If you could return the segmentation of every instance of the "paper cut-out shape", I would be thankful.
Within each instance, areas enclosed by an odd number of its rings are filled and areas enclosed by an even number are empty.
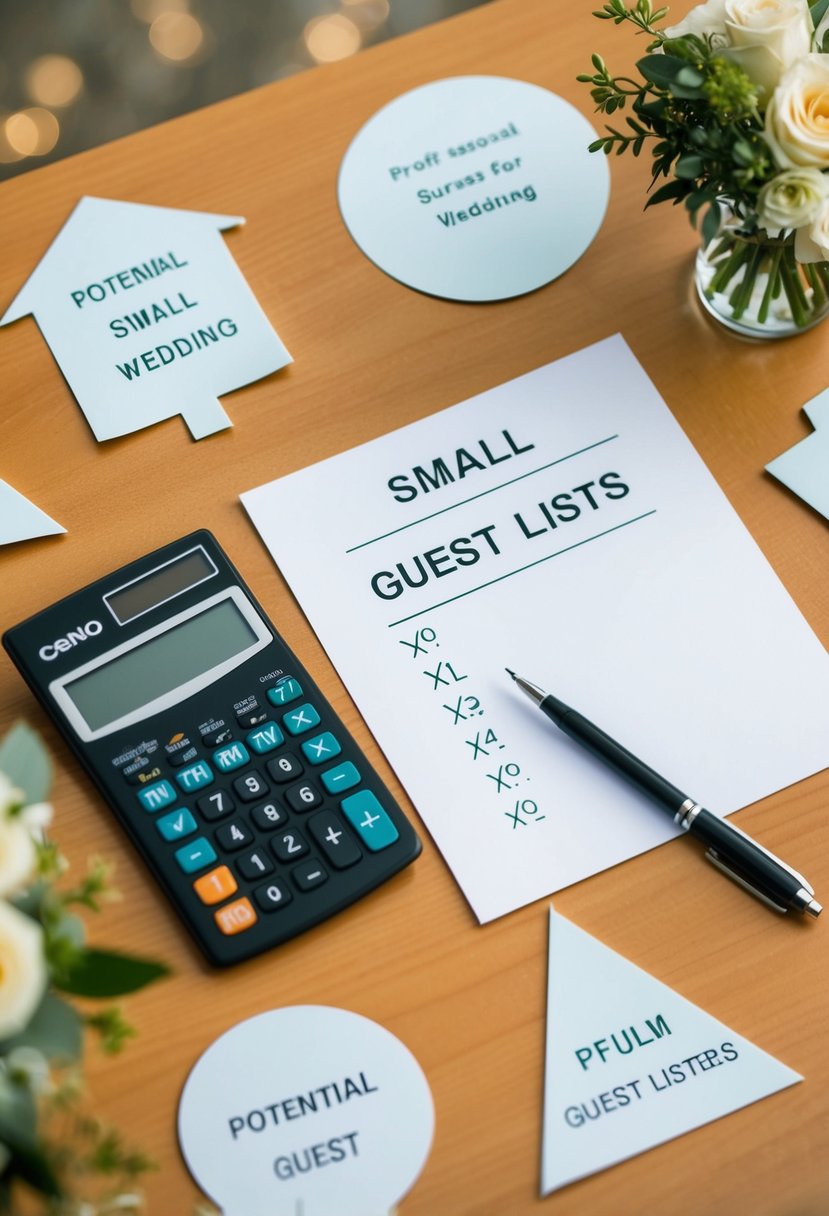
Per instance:
[[[83,196],[2,319],[2,326],[32,313],[98,441],[123,435],[181,413],[195,439],[232,425],[217,398],[283,367],[292,360],[251,291],[220,233],[244,222],[242,218],[158,207]]]
[[[66,529],[58,523],[3,479],[0,479],[0,545],[12,543],[41,536],[64,533]]]
[[[391,1032],[360,1014],[325,1006],[292,1006],[256,1015],[228,1030],[208,1048],[194,1066],[184,1086],[178,1113],[179,1142],[190,1172],[226,1216],[383,1216],[414,1184],[429,1153],[434,1127],[434,1109],[429,1085],[415,1057]]]
[[[429,82],[399,96],[375,113],[357,134],[343,157],[338,184],[338,199],[343,220],[358,246],[381,270],[410,287],[436,296],[465,301],[492,301],[518,296],[547,284],[567,270],[588,248],[602,224],[610,191],[607,158],[590,154],[587,147],[597,134],[582,114],[563,98],[535,84],[498,76],[463,76]]]
[[[545,1194],[674,1138],[801,1081],[802,1077],[550,908],[545,1092],[541,1191]]]
[[[766,470],[820,513],[829,519],[829,387],[820,393],[802,408],[815,429],[815,433],[802,440],[765,466]]]

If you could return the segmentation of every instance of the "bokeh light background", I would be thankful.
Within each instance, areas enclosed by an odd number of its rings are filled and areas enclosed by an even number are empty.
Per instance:
[[[35,0],[0,0],[0,180],[313,66],[359,54],[362,48],[476,6],[484,0]]]

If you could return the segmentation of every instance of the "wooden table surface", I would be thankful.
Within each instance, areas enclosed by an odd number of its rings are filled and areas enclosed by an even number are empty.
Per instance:
[[[731,337],[704,317],[690,289],[696,237],[679,208],[642,212],[647,175],[645,161],[613,158],[611,199],[605,223],[588,252],[561,280],[523,298],[484,306],[447,302],[410,291],[378,271],[356,248],[339,218],[335,189],[339,162],[354,133],[376,109],[406,89],[453,74],[495,74],[523,79],[559,92],[589,116],[593,102],[575,78],[598,48],[620,69],[644,44],[572,7],[543,0],[499,0],[463,16],[21,177],[0,187],[0,310],[10,302],[82,194],[247,217],[247,224],[224,237],[256,296],[296,360],[290,368],[224,398],[234,427],[194,444],[180,418],[98,445],[31,318],[0,332],[0,381],[3,387],[0,475],[65,525],[67,535],[8,546],[0,555],[1,626],[5,628],[121,564],[200,526],[211,528],[419,825],[416,816],[238,502],[238,493],[424,416],[620,330],[815,631],[829,640],[829,533],[826,522],[763,472],[764,464],[810,431],[799,407],[826,385],[828,327],[766,346]],[[0,658],[0,729],[22,716],[43,733],[55,757],[55,836],[78,873],[91,853],[113,860],[123,899],[89,922],[93,941],[167,959],[175,975],[126,1001],[139,1037],[113,1062],[88,1046],[88,1082],[95,1108],[160,1163],[146,1185],[152,1213],[186,1216],[197,1194],[179,1155],[174,1126],[179,1093],[193,1062],[219,1034],[248,1015],[293,1003],[321,1003],[358,1011],[394,1031],[420,1060],[434,1093],[437,1127],[431,1157],[401,1208],[402,1216],[633,1214],[816,1216],[829,1211],[829,1034],[829,924],[775,916],[702,863],[684,843],[673,842],[560,893],[556,907],[581,926],[804,1075],[806,1082],[542,1200],[538,1198],[545,1013],[547,901],[542,900],[481,929],[425,831],[423,856],[411,868],[343,915],[269,955],[222,973],[209,969],[4,654]],[[819,898],[829,899],[829,779],[826,772],[740,812],[734,821],[809,875]]]

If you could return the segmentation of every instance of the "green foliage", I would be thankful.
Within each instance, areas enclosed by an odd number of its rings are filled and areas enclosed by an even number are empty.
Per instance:
[[[702,214],[702,236],[715,235],[720,219],[719,197],[728,197],[735,212],[746,219],[746,231],[751,230],[755,199],[761,185],[776,173],[765,139],[756,88],[742,68],[719,52],[707,39],[690,34],[672,38],[655,27],[668,11],[664,8],[654,10],[648,0],[638,0],[630,6],[623,0],[610,0],[595,16],[618,24],[629,23],[653,39],[646,54],[636,64],[640,77],[613,76],[601,55],[592,55],[593,72],[576,79],[589,85],[598,111],[609,117],[627,108],[623,125],[606,125],[604,134],[589,145],[591,151],[639,156],[645,148],[651,155],[651,183],[646,207],[663,202],[683,205],[695,225]]]
[[[22,721],[16,723],[0,742],[0,769],[24,795],[24,804],[40,803],[46,799],[51,785],[51,762],[47,751],[39,735]]]
[[[85,925],[74,909],[97,912],[106,898],[113,898],[109,867],[99,859],[91,859],[86,873],[75,886],[61,885],[67,866],[54,842],[35,839],[36,868],[28,887],[8,899],[18,911],[40,925],[49,986],[25,1028],[0,1044],[0,1214],[14,1214],[21,1187],[41,1197],[44,1216],[64,1216],[97,1210],[97,1202],[112,1203],[112,1211],[128,1209],[121,1201],[121,1190],[151,1165],[143,1155],[124,1148],[118,1134],[81,1112],[81,1065],[86,1027],[97,1033],[103,1051],[117,1054],[136,1033],[116,1006],[81,1014],[66,997],[107,999],[135,992],[169,973],[162,963],[87,946]],[[0,741],[0,773],[23,795],[20,805],[0,807],[0,812],[22,817],[25,826],[44,820],[28,816],[28,807],[45,800],[51,783],[51,765],[45,747],[36,732],[20,722]]]

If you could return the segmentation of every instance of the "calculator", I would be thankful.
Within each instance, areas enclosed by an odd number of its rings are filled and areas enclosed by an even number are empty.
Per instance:
[[[4,634],[7,651],[132,840],[208,958],[216,965],[232,964],[285,941],[348,906],[413,861],[422,849],[417,835],[337,714],[282,638],[211,533],[202,529],[139,559],[67,597]]]

